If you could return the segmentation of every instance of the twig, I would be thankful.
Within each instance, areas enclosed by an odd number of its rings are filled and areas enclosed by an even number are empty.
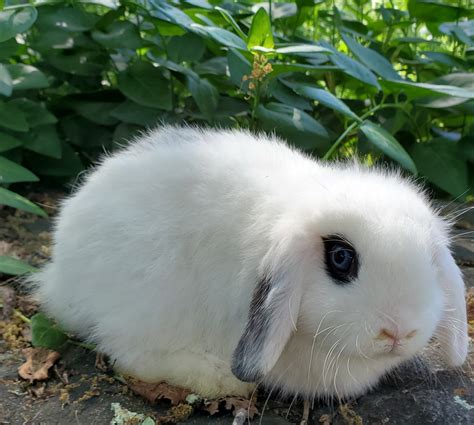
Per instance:
[[[310,404],[309,400],[304,400],[303,409],[303,414],[302,419],[300,423],[300,425],[306,425],[308,424],[310,408]]]

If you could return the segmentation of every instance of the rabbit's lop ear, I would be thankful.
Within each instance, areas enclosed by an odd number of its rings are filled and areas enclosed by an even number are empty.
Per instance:
[[[444,246],[438,252],[437,261],[440,272],[440,280],[444,293],[445,299],[443,315],[437,330],[437,336],[441,344],[445,358],[448,364],[452,366],[459,366],[463,364],[466,358],[468,349],[467,320],[466,314],[465,289],[461,271],[455,262],[448,247]]]
[[[283,274],[277,273],[277,275],[265,274],[258,283],[252,298],[248,319],[245,329],[234,352],[232,362],[232,371],[238,379],[248,382],[254,382],[260,379],[273,368],[291,335],[296,329],[296,323],[301,297],[301,286]]]

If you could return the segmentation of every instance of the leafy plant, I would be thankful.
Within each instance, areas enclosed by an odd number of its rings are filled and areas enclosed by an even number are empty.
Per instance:
[[[37,347],[42,347],[54,350],[60,350],[68,341],[68,336],[54,323],[42,313],[37,313],[31,317],[32,346]]]
[[[112,0],[42,1],[23,3],[8,0],[0,14],[0,194],[0,203],[42,215],[43,211],[7,188],[9,184],[48,179],[68,180],[89,165],[103,150],[112,151],[142,130],[162,122],[191,122],[213,126],[240,127],[273,131],[313,155],[328,159],[357,155],[370,164],[382,159],[396,162],[411,174],[424,176],[440,195],[474,196],[474,11],[466,1],[430,0],[388,1],[373,9],[370,3],[357,0],[338,1],[254,2],[250,0]]]

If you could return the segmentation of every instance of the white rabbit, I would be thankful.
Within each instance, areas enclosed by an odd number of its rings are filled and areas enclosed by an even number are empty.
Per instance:
[[[306,397],[358,395],[375,385],[382,375],[414,355],[438,332],[447,361],[454,366],[464,363],[468,343],[463,279],[449,251],[449,225],[434,212],[420,189],[393,173],[351,165],[319,163],[277,140],[240,131],[220,131],[166,127],[150,133],[126,149],[105,159],[87,178],[84,184],[64,203],[56,225],[52,262],[33,278],[43,308],[68,330],[98,345],[98,350],[109,355],[119,370],[150,382],[164,381],[188,388],[206,397],[230,395],[248,396],[257,382],[286,394],[298,393]]]

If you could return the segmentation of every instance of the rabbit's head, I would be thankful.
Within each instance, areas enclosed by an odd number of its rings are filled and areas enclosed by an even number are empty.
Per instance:
[[[386,372],[419,352],[435,334],[439,337],[442,352],[451,366],[462,365],[467,353],[467,331],[464,286],[459,268],[455,264],[449,249],[449,225],[435,213],[420,190],[397,175],[370,171],[355,166],[335,168],[326,167],[324,185],[293,195],[294,201],[288,210],[279,214],[269,236],[269,248],[261,262],[259,280],[253,295],[246,327],[234,352],[232,370],[243,381],[258,381],[268,376],[279,387],[293,391],[303,387],[302,392],[332,394],[337,380],[334,374],[343,369],[346,376],[340,394],[348,396],[364,391]],[[328,374],[321,384],[321,374]]]

